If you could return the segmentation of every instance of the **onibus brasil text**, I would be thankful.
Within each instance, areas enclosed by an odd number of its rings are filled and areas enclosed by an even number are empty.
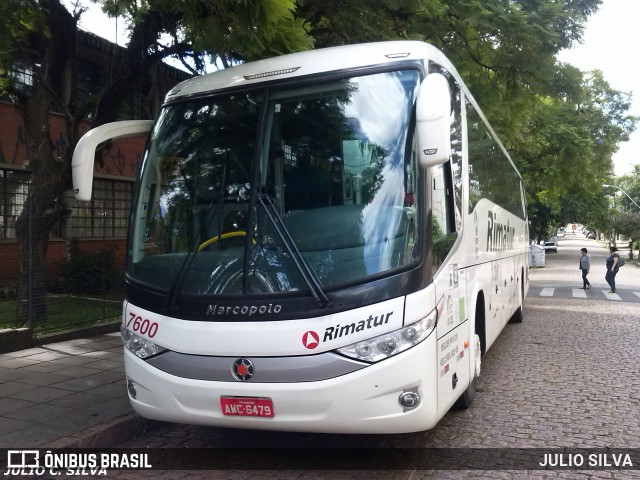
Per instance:
[[[7,469],[2,475],[7,476],[44,476],[79,475],[84,476],[88,475],[107,476],[107,469],[148,469],[152,467],[149,461],[148,454],[136,453],[56,453],[48,451],[42,456],[38,450],[8,450]]]

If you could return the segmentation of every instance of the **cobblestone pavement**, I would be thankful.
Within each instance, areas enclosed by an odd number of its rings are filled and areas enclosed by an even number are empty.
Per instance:
[[[640,443],[640,309],[637,304],[589,300],[531,297],[525,301],[525,321],[521,324],[508,326],[485,357],[475,402],[469,410],[449,412],[432,431],[403,435],[349,436],[246,431],[168,424],[163,425],[120,446],[137,450],[149,448],[253,448],[275,447],[318,448],[482,448],[512,449],[593,448],[638,448]],[[376,478],[413,480],[423,478],[461,479],[476,478],[573,478],[640,479],[640,470],[586,471],[499,470],[501,464],[493,459],[493,471],[473,470],[439,471],[417,470],[408,465],[406,470],[364,471],[281,470],[277,471],[188,471],[109,472],[111,477],[121,479],[146,478],[186,479],[205,478],[233,478],[314,479],[318,478],[372,479]],[[463,449],[460,454],[474,454]]]

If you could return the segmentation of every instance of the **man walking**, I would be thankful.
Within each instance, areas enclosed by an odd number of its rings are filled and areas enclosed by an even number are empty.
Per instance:
[[[587,276],[590,270],[591,260],[590,256],[587,252],[587,248],[581,248],[580,268],[582,273],[583,287],[582,285],[581,289],[588,289],[591,287],[590,283],[587,278]]]

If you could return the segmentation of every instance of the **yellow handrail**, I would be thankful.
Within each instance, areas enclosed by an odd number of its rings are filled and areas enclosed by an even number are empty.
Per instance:
[[[235,232],[230,232],[219,235],[211,238],[204,242],[198,247],[198,251],[200,251],[212,244],[220,240],[223,240],[228,238],[239,237],[246,237],[246,231],[233,231]],[[253,240],[252,243],[255,244],[255,240]]]

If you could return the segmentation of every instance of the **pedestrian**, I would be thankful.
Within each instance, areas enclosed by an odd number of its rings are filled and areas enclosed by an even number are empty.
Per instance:
[[[586,276],[590,273],[591,259],[586,248],[581,248],[580,267],[582,274],[583,285],[580,289],[590,289],[591,285]]]
[[[611,289],[608,293],[616,293],[615,277],[619,269],[619,254],[617,254],[617,249],[615,246],[611,246],[609,250],[610,250],[610,254],[606,260],[606,264],[607,270],[605,278]]]

